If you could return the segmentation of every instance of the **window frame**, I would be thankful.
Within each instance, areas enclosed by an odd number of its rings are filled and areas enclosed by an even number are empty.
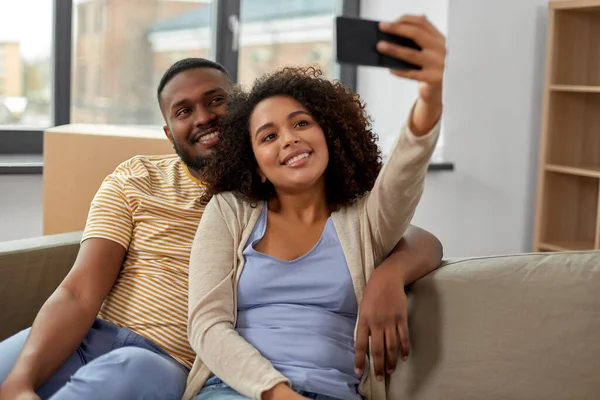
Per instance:
[[[52,117],[50,126],[37,129],[28,127],[21,128],[17,126],[0,126],[0,155],[43,155],[43,138],[45,129],[56,126],[69,124],[71,120],[72,59],[73,21],[73,0],[53,0],[53,48],[51,54],[52,64]],[[239,27],[241,0],[214,0],[213,7],[212,46],[213,58],[227,69],[234,81],[237,81],[238,71],[238,50],[233,47],[236,36],[234,30],[236,17]],[[339,65],[339,79],[353,90],[356,90],[357,80],[357,66]],[[341,15],[352,17],[360,17],[360,0],[339,0],[341,4]]]

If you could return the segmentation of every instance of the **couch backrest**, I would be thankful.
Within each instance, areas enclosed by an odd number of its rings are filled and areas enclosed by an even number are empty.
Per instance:
[[[437,271],[414,284],[411,290],[410,328],[413,351],[408,362],[400,363],[389,384],[390,399],[414,400],[523,399],[565,400],[600,399],[600,252],[579,252],[575,253],[533,254],[467,259],[448,262]]]
[[[0,243],[0,341],[31,325],[40,308],[61,282],[72,267],[78,252],[81,232],[70,233],[32,238]]]

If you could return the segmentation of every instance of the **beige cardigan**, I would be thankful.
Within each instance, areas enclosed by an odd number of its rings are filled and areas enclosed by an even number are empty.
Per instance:
[[[237,307],[237,285],[244,263],[243,250],[261,212],[262,204],[252,205],[241,200],[231,193],[223,193],[214,197],[207,206],[200,223],[192,246],[189,276],[189,314],[188,337],[197,357],[188,378],[188,384],[183,400],[193,399],[213,372],[234,390],[252,399],[261,400],[262,393],[280,382],[290,382],[280,373],[252,346],[235,331]],[[359,305],[366,283],[375,267],[383,261],[399,241],[409,225],[422,193],[427,167],[439,135],[440,127],[440,121],[431,132],[421,137],[414,136],[405,124],[397,141],[371,192],[352,205],[342,208],[331,215],[345,255]],[[368,400],[386,400],[385,383],[376,381],[370,359],[360,386],[360,392]]]

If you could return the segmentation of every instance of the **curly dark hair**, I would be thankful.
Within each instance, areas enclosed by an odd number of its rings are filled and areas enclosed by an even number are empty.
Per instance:
[[[249,93],[238,87],[233,90],[228,99],[228,112],[221,125],[222,138],[213,156],[209,158],[202,172],[207,188],[200,202],[206,205],[212,196],[221,192],[231,191],[248,202],[266,201],[275,196],[275,190],[271,182],[262,183],[257,171],[258,167],[252,148],[249,130],[249,123],[252,112],[261,101],[279,95],[290,96],[303,105],[323,130],[329,153],[329,161],[325,173],[327,202],[334,208],[352,203],[372,189],[382,165],[381,152],[377,144],[378,137],[372,130],[370,118],[365,111],[365,106],[360,97],[337,81],[331,81],[322,77],[322,71],[313,67],[287,67],[261,77],[254,83]]]

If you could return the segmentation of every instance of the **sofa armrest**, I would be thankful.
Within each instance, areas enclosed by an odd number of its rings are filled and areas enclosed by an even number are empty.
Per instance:
[[[0,243],[0,341],[17,332],[30,326],[40,308],[64,278],[72,266],[78,253],[82,232],[73,232]]]

